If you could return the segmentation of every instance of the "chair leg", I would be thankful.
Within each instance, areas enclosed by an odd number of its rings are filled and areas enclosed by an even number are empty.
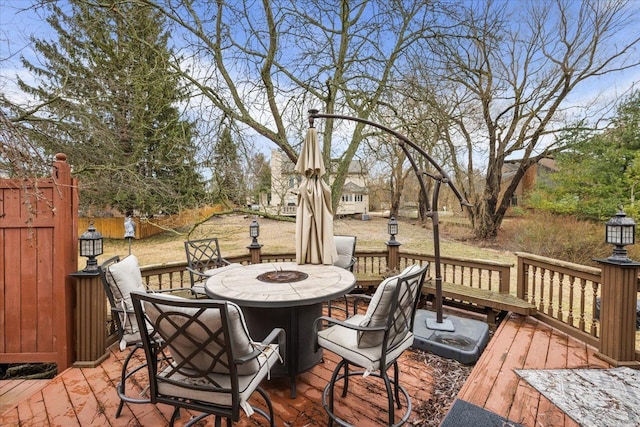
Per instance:
[[[397,406],[398,409],[401,409],[402,407],[400,400],[399,387],[399,371],[397,361],[393,363],[394,375],[394,393]]]
[[[129,371],[128,366],[137,350],[142,348],[141,344],[136,344],[131,350],[125,359],[122,366],[120,382],[116,385],[117,393],[120,398],[120,402],[116,411],[115,418],[119,417],[123,408],[124,402],[133,403],[149,403],[151,399],[145,398],[134,398],[126,395],[126,381],[133,375],[140,370],[146,368],[146,363],[140,365]]]
[[[389,421],[388,425],[392,427],[395,416],[395,410],[394,397],[394,393],[392,389],[388,375],[385,371],[381,371],[381,376],[384,381],[385,387],[387,393],[388,407],[389,417]],[[398,400],[399,402],[399,397]]]
[[[174,424],[177,419],[179,419],[180,415],[180,408],[177,406],[175,407],[170,420],[170,427],[173,427]]]
[[[323,405],[329,416],[328,426],[331,427],[333,426],[334,408],[334,394],[335,382],[340,378],[339,374],[344,365],[345,373],[347,372],[347,364],[343,358],[338,364],[334,370],[331,378],[329,383],[325,388],[323,393],[322,400]],[[347,387],[346,382],[345,384],[343,394]],[[345,382],[348,378],[348,376],[344,376]],[[328,403],[326,399],[328,393]]]
[[[407,391],[397,382],[399,376],[397,366],[394,369],[393,380],[390,379],[386,371],[370,372],[370,377],[376,377],[384,381],[387,395],[389,417],[388,422],[388,426],[393,427],[397,427],[401,426],[407,422],[411,413],[412,408],[411,399]],[[325,386],[322,397],[322,403],[325,410],[329,416],[328,426],[332,426],[336,423],[341,426],[346,427],[354,427],[353,425],[335,415],[334,394],[335,383],[340,380],[347,380],[348,376],[355,375],[363,375],[365,371],[347,371],[346,366],[343,373],[339,373],[348,362],[343,359],[335,368],[329,383]],[[398,422],[394,424],[395,418],[395,412],[396,400],[398,409],[401,409],[402,405],[400,399],[400,393],[404,396],[406,403],[406,409]]]
[[[258,408],[254,408],[256,412],[257,412],[264,416],[270,423],[270,427],[275,427],[275,420],[273,408],[270,398],[266,392],[261,387],[257,387],[256,389],[264,399],[266,404],[268,413],[266,413]]]
[[[343,374],[344,380],[344,385],[342,393],[343,398],[347,396],[348,389],[349,385],[349,365],[346,361],[344,364],[344,370]]]

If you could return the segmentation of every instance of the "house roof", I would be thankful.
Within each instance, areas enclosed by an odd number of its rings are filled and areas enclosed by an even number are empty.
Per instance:
[[[368,189],[364,187],[358,185],[350,181],[344,184],[343,189],[343,193],[368,194]]]

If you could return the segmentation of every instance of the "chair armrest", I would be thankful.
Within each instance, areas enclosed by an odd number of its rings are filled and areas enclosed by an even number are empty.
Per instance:
[[[148,289],[147,292],[152,293],[160,293],[181,292],[191,292],[191,288],[189,287],[182,287],[178,288],[162,289],[158,290],[152,289]]]
[[[186,270],[195,275],[199,276],[200,278],[204,278],[208,277],[208,276],[204,274],[204,273],[187,266],[186,269]]]
[[[319,326],[322,322],[326,322],[326,326],[331,326],[336,325],[344,327],[350,329],[360,331],[383,331],[387,329],[386,325],[375,327],[366,327],[340,320],[331,317],[323,316],[318,318],[314,322],[314,332],[316,335],[319,330]]]
[[[274,328],[271,332],[262,342],[258,343],[259,346],[267,346],[277,340],[280,357],[281,360],[284,360],[285,349],[286,345],[286,334],[284,328]],[[247,362],[259,356],[263,352],[259,349],[256,350],[235,359],[234,358],[234,362],[238,364],[242,364]]]

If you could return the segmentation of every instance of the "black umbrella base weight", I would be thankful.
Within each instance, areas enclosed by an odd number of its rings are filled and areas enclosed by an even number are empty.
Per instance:
[[[489,328],[487,323],[481,321],[449,315],[440,324],[449,323],[453,325],[453,330],[442,330],[429,328],[428,325],[436,324],[436,313],[428,310],[417,310],[415,315],[413,347],[428,351],[439,356],[455,360],[468,365],[476,362],[489,341]]]

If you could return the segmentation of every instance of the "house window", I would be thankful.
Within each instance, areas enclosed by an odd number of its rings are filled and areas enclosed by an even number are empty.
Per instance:
[[[301,182],[301,178],[299,177],[298,177],[293,176],[289,177],[289,188],[299,187],[299,186]]]
[[[363,196],[362,194],[359,194],[355,195],[355,201],[358,202],[362,202],[363,200]]]
[[[343,194],[341,198],[342,201],[345,202],[349,202],[353,201],[353,195],[351,194]]]

